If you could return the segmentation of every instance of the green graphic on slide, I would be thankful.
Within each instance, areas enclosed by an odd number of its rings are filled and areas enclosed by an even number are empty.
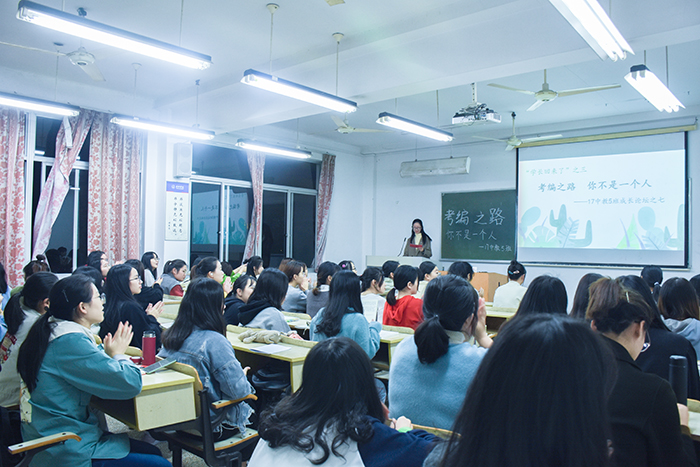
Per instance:
[[[592,240],[592,225],[590,219],[586,223],[586,229],[584,238],[576,238],[580,222],[569,217],[567,217],[565,205],[561,205],[558,217],[554,217],[554,210],[550,211],[549,218],[545,217],[541,225],[537,225],[528,231],[529,227],[539,221],[541,214],[541,210],[537,207],[533,207],[529,209],[523,214],[519,226],[519,246],[529,247],[550,248],[583,248],[591,244]],[[553,229],[545,225],[549,219],[549,224]]]
[[[624,236],[618,244],[617,249],[665,250],[680,250],[684,248],[684,205],[682,204],[678,207],[676,231],[678,236],[673,237],[667,225],[662,229],[656,226],[656,214],[653,208],[649,207],[642,207],[637,213],[637,219],[636,222],[634,214],[627,228],[621,218],[620,222],[622,225]],[[644,234],[640,234],[637,224],[644,230]]]

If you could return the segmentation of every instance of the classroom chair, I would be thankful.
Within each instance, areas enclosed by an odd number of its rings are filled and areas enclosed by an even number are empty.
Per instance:
[[[71,432],[61,432],[55,434],[16,444],[8,447],[7,450],[12,456],[23,454],[24,456],[20,462],[15,467],[28,467],[34,456],[44,450],[58,444],[63,444],[65,441],[70,440],[81,441],[81,437]],[[2,462],[0,459],[0,466],[2,466]]]
[[[214,442],[210,414],[208,407],[219,409],[248,400],[256,400],[257,398],[254,394],[250,394],[241,399],[231,400],[210,401],[195,368],[181,363],[174,363],[173,368],[184,373],[189,374],[195,378],[196,406],[196,420],[169,427],[163,432],[153,432],[153,438],[168,441],[169,448],[173,454],[173,467],[182,467],[182,450],[187,451],[203,459],[209,467],[226,467],[241,466],[242,462],[241,450],[257,442],[258,436],[257,431],[247,428],[244,432],[224,440]]]

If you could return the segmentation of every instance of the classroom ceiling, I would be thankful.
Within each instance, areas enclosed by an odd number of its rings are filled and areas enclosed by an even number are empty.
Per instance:
[[[352,127],[385,129],[375,123],[378,113],[386,111],[431,125],[448,126],[454,113],[472,101],[471,83],[476,81],[478,100],[502,115],[503,123],[454,128],[454,144],[477,143],[473,136],[509,137],[511,110],[517,113],[518,136],[546,132],[549,125],[635,114],[640,122],[662,116],[623,80],[630,67],[644,62],[664,81],[666,77],[666,46],[668,50],[669,87],[687,108],[677,115],[697,115],[700,108],[700,4],[697,0],[605,0],[601,3],[637,54],[617,63],[599,58],[547,0],[349,0],[332,7],[323,0],[277,0],[280,8],[275,14],[270,63],[270,16],[265,1],[176,0],[39,0],[43,5],[73,13],[82,6],[90,19],[210,55],[214,64],[205,71],[192,70],[45,29],[16,19],[17,1],[0,3],[0,42],[53,51],[55,42],[64,44],[58,49],[66,54],[83,46],[94,55],[106,82],[95,82],[67,59],[43,52],[0,44],[0,91],[59,101],[94,109],[117,112],[215,130],[221,143],[252,136],[269,142],[296,145],[317,151],[338,150],[367,154],[444,144],[396,132],[339,134],[330,115],[345,116],[239,83],[245,69],[252,68],[334,94],[336,83],[336,44],[332,33],[344,33],[339,49],[338,95],[359,103],[358,111],[347,116]],[[534,101],[533,97],[486,86],[491,82],[523,89],[540,90],[545,67],[551,89],[560,90],[619,83],[619,89],[557,99],[532,112],[525,111]],[[200,80],[198,107],[195,81]],[[136,75],[132,63],[141,63]]]

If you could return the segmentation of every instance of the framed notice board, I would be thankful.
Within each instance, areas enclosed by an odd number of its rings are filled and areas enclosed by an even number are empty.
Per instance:
[[[516,190],[449,193],[442,193],[442,227],[441,258],[459,260],[511,260],[515,258],[516,233],[516,213],[517,205]]]

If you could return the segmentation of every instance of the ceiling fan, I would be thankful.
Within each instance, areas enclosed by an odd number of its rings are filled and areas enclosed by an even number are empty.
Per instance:
[[[490,83],[487,85],[494,87],[530,95],[534,95],[537,101],[526,110],[531,111],[536,109],[546,102],[551,101],[558,97],[564,97],[579,94],[617,88],[622,86],[618,84],[583,88],[569,90],[558,92],[550,89],[547,80],[547,72],[545,68],[544,73],[544,82],[540,91],[531,91],[514,88],[494,83]]]
[[[332,115],[330,117],[337,126],[336,131],[342,134],[349,134],[357,132],[372,133],[391,132],[390,130],[372,129],[360,128],[356,128],[349,125],[347,119],[347,113],[344,120],[341,120],[338,116]]]
[[[54,43],[58,50],[53,51],[0,41],[0,45],[4,45],[39,52],[50,54],[56,56],[64,56],[68,58],[72,64],[79,67],[91,78],[95,81],[105,81],[105,79],[101,72],[95,63],[97,59],[93,54],[89,52],[82,46],[73,52],[67,53],[60,52],[59,48],[64,45],[60,43]]]
[[[549,135],[527,138],[522,139],[516,136],[515,129],[515,120],[516,116],[515,112],[511,112],[512,122],[512,135],[507,139],[499,139],[473,135],[474,138],[488,140],[506,142],[507,146],[505,150],[508,151],[520,146],[521,144],[529,142],[549,140],[559,138],[563,136],[561,134],[553,135]]]

